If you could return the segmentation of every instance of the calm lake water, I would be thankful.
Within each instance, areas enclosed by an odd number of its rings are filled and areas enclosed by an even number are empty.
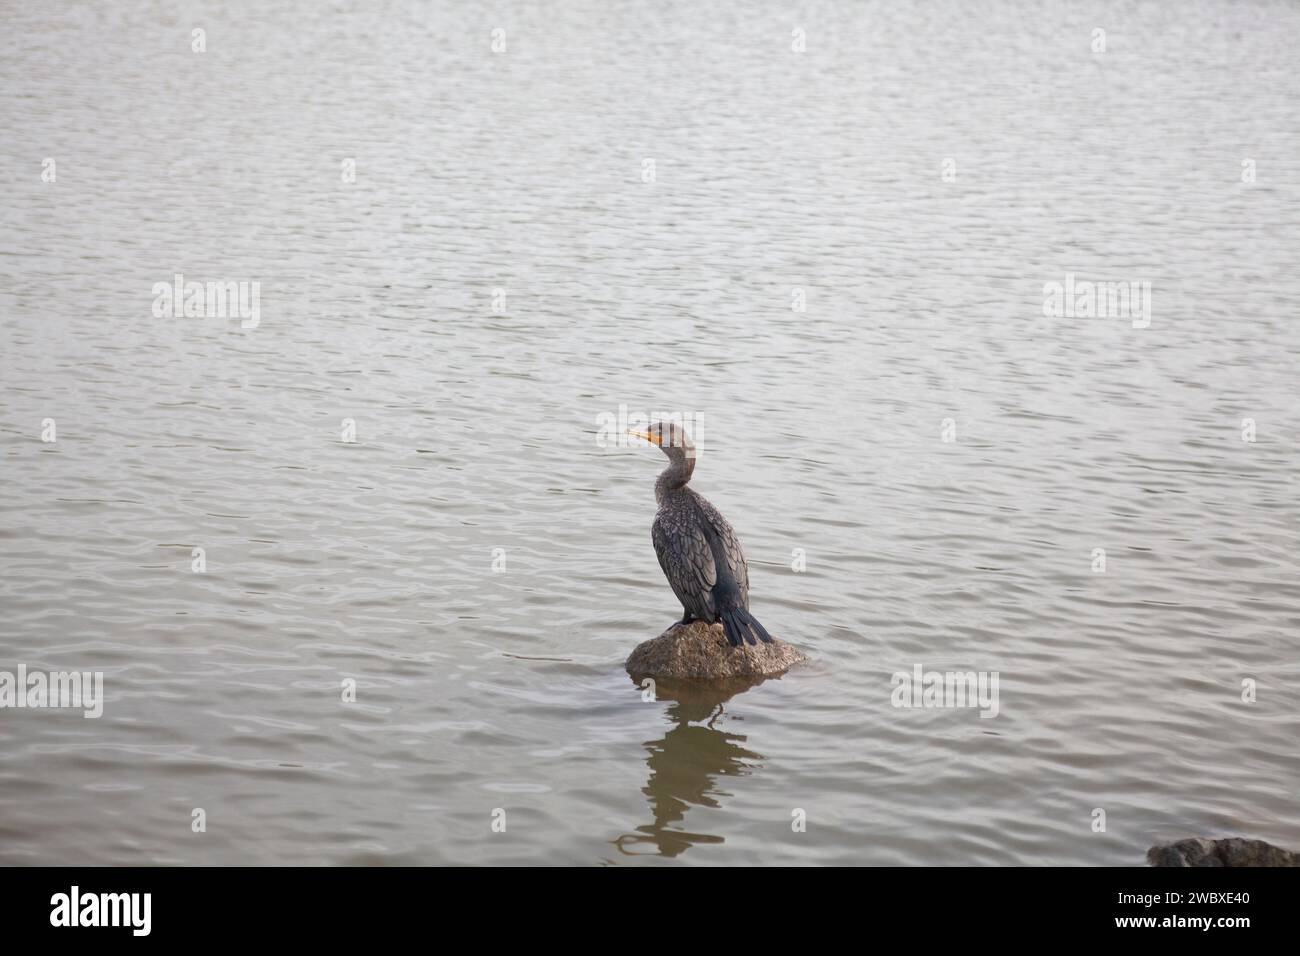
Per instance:
[[[575,2],[511,6],[342,2],[221,5],[6,5],[0,39],[0,370],[0,669],[102,671],[103,717],[72,710],[0,709],[0,862],[8,864],[1140,864],[1151,843],[1189,835],[1246,835],[1300,847],[1297,304],[1300,299],[1300,8],[1285,2],[724,5]],[[648,538],[659,452],[602,441],[601,423],[621,409],[693,415],[702,447],[694,484],[734,523],[749,556],[753,613],[812,658],[807,666],[739,694],[644,700],[621,661],[680,614]],[[893,707],[891,675],[916,668],[999,673],[999,710]],[[188,282],[259,282],[256,325],[235,315],[177,316],[154,300],[178,273]],[[1045,283],[1149,282],[1145,315],[1044,315]]]

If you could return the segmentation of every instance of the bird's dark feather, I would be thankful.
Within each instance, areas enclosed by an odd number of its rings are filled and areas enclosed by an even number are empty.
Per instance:
[[[746,561],[734,531],[724,517],[702,496],[690,489],[682,488],[664,496],[652,527],[652,539],[661,568],[684,609],[694,616],[706,621],[719,621],[719,601],[747,609],[749,584]]]

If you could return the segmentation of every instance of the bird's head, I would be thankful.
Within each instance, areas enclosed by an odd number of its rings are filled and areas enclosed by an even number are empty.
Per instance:
[[[673,422],[655,422],[642,429],[629,430],[630,435],[644,440],[658,446],[670,459],[687,458],[693,459],[695,455],[695,448],[689,436],[683,427]]]

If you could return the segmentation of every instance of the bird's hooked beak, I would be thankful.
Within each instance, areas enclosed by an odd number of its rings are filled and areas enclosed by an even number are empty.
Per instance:
[[[633,437],[640,438],[650,443],[658,446],[662,446],[662,433],[655,435],[647,431],[633,429],[628,431],[628,434]]]

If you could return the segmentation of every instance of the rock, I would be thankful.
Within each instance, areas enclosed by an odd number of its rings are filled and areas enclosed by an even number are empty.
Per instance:
[[[776,638],[769,644],[729,646],[722,625],[695,621],[687,625],[675,624],[658,637],[642,643],[632,653],[625,666],[634,679],[649,677],[659,679],[700,681],[751,680],[777,676],[807,658],[791,645]]]
[[[1158,867],[1289,867],[1300,866],[1300,854],[1270,844],[1264,841],[1238,838],[1213,839],[1201,838],[1191,838],[1153,847],[1147,851],[1148,864]]]

